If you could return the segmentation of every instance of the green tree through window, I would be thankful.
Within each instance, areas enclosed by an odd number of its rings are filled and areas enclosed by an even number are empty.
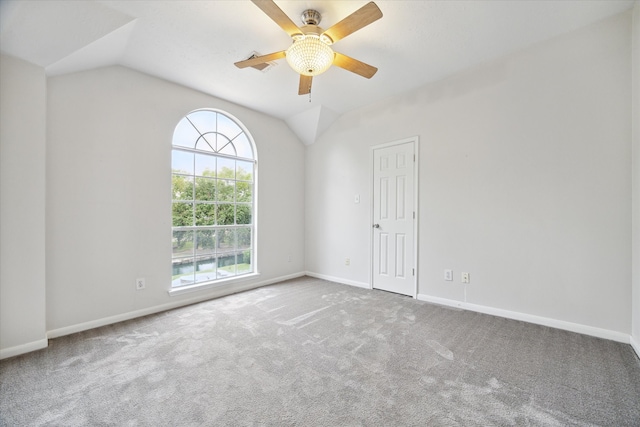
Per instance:
[[[172,288],[213,282],[254,272],[255,249],[254,244],[255,167],[256,163],[254,149],[250,137],[237,120],[222,112],[214,110],[198,110],[188,114],[179,122],[174,131],[172,154]]]

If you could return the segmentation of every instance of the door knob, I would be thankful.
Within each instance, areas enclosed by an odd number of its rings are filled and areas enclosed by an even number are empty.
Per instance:
[[[380,225],[378,224],[373,224],[373,228],[380,228]]]

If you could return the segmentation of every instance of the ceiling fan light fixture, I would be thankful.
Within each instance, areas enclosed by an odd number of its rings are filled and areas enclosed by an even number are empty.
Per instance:
[[[311,9],[305,10],[301,16],[304,26],[298,27],[276,4],[273,0],[251,0],[261,10],[287,33],[294,40],[288,49],[236,62],[235,65],[239,68],[260,66],[268,62],[285,58],[293,70],[300,74],[299,81],[298,95],[310,94],[313,77],[323,73],[333,65],[366,78],[371,78],[378,70],[377,68],[335,51],[330,47],[336,42],[365,27],[384,16],[378,7],[372,0],[362,7],[338,22],[325,31],[317,25],[321,22],[321,15],[318,11]]]
[[[334,60],[334,52],[328,44],[321,40],[319,36],[314,34],[308,34],[304,36],[294,39],[293,43],[286,51],[286,59],[292,69],[301,74],[307,76],[316,76],[326,71],[332,64]]]

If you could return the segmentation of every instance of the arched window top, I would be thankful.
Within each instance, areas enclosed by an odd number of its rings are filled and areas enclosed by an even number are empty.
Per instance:
[[[173,145],[224,156],[231,156],[249,160],[256,160],[255,150],[249,134],[236,119],[225,113],[215,110],[206,109],[193,111],[185,116],[176,126],[173,137]]]

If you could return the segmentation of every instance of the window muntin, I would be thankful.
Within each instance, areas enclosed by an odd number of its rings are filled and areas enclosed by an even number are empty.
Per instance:
[[[255,270],[254,226],[255,220],[255,158],[253,146],[247,133],[234,119],[221,112],[213,110],[197,110],[184,117],[175,128],[173,140],[172,163],[172,288],[208,283],[251,273]]]

